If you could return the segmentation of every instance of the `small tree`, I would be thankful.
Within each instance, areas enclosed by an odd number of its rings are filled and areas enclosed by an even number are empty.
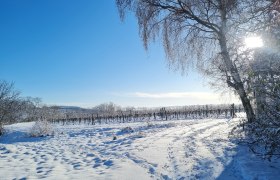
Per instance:
[[[23,105],[23,101],[20,97],[20,92],[15,90],[14,88],[14,84],[13,83],[9,83],[5,81],[1,80],[0,83],[0,135],[4,134],[3,133],[3,125],[17,121],[17,119],[21,116],[20,111],[21,110]]]

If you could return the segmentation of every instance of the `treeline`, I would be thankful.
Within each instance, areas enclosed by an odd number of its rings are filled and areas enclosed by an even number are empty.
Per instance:
[[[227,118],[234,117],[236,112],[240,112],[244,110],[241,105],[228,104],[220,105],[198,105],[188,106],[172,107],[150,108],[139,108],[129,107],[123,108],[112,103],[105,103],[90,109],[66,110],[62,110],[57,107],[57,111],[47,118],[50,122],[63,125],[76,124],[87,124],[91,125],[109,123],[116,123],[137,122],[146,121],[169,120],[190,119],[213,118]]]
[[[188,119],[211,118],[225,118],[234,117],[235,113],[243,111],[242,105],[200,105],[186,106],[170,107],[148,108],[122,107],[112,103],[104,103],[89,109],[86,109],[77,107],[49,106],[43,105],[39,98],[27,97],[22,97],[19,91],[14,88],[14,84],[3,81],[0,80],[0,134],[1,136],[4,132],[3,126],[6,125],[19,122],[36,121],[49,121],[49,122],[63,125],[72,124],[89,124],[93,125],[97,124],[112,123],[138,122],[145,121],[170,120]]]

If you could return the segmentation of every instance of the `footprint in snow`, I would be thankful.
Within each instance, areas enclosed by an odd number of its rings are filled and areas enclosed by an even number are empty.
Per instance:
[[[81,167],[80,163],[74,163],[73,166],[73,168],[77,170],[81,169]]]
[[[151,167],[150,166],[149,171],[151,174],[155,174],[155,169]]]
[[[37,171],[38,174],[43,173],[43,172],[44,171],[41,170]]]
[[[100,164],[95,164],[94,163],[93,168],[96,168],[102,165]]]
[[[88,155],[87,153],[87,157],[92,157],[96,156],[92,153],[89,153]]]
[[[43,167],[37,167],[36,169],[37,171],[43,169]]]
[[[96,163],[101,163],[102,160],[99,158],[97,157],[93,159],[95,162]]]
[[[25,177],[21,178],[18,180],[27,180],[27,178]],[[12,179],[15,180],[17,179]]]
[[[112,160],[108,160],[103,163],[103,164],[108,167],[112,166],[113,165],[113,161]]]
[[[43,161],[38,162],[40,163],[36,163],[39,165],[46,163]]]
[[[36,170],[38,175],[39,174],[45,176],[47,175],[52,171],[51,168],[43,167],[39,166],[41,167],[37,167]]]
[[[26,155],[30,155],[30,153],[28,152],[26,152],[22,154]]]
[[[171,180],[170,176],[169,178],[168,176],[169,175],[161,175],[164,180]]]

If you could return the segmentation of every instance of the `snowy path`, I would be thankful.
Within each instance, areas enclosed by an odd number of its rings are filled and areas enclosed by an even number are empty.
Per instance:
[[[249,165],[244,163],[256,162],[256,158],[238,154],[236,145],[230,142],[228,138],[228,134],[234,124],[238,123],[238,120],[212,120],[196,120],[153,122],[149,124],[143,123],[132,123],[116,125],[82,126],[58,126],[56,135],[51,138],[34,138],[26,137],[26,133],[32,124],[31,123],[19,124],[8,126],[9,133],[5,136],[0,138],[0,179],[38,179],[42,178],[51,179],[166,179],[252,179],[256,178],[265,179],[269,179],[278,175],[280,169],[279,164],[266,164],[260,160],[260,166],[267,166],[266,173],[258,174],[258,170],[253,170],[248,167],[242,167]],[[135,132],[123,132],[122,129],[127,126],[131,127]],[[117,139],[113,140],[114,135]]]
[[[187,124],[182,128],[178,128],[176,127],[157,134],[152,138],[139,140],[137,143],[142,144],[146,144],[146,146],[142,152],[136,152],[137,156],[144,157],[148,161],[150,161],[157,165],[153,171],[156,177],[160,177],[163,179],[196,179],[207,178],[212,179],[218,176],[230,159],[231,156],[234,154],[232,150],[234,146],[227,141],[227,134],[228,124],[224,121],[219,121],[206,121],[195,124]],[[225,149],[227,151],[227,155],[224,154]],[[222,130],[226,129],[226,131]]]

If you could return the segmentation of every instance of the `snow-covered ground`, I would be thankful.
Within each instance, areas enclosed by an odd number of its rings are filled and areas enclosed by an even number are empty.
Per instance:
[[[251,154],[245,146],[238,145],[228,139],[228,134],[232,127],[239,122],[238,118],[229,120],[225,119],[182,120],[172,121],[141,123],[133,123],[98,125],[78,125],[56,126],[56,134],[52,137],[47,137],[33,138],[29,137],[27,133],[34,123],[22,123],[6,126],[7,134],[0,138],[0,179],[38,179],[42,178],[49,179],[139,179],[143,180],[148,179],[241,179],[276,179],[280,177],[280,161],[268,162]]]

